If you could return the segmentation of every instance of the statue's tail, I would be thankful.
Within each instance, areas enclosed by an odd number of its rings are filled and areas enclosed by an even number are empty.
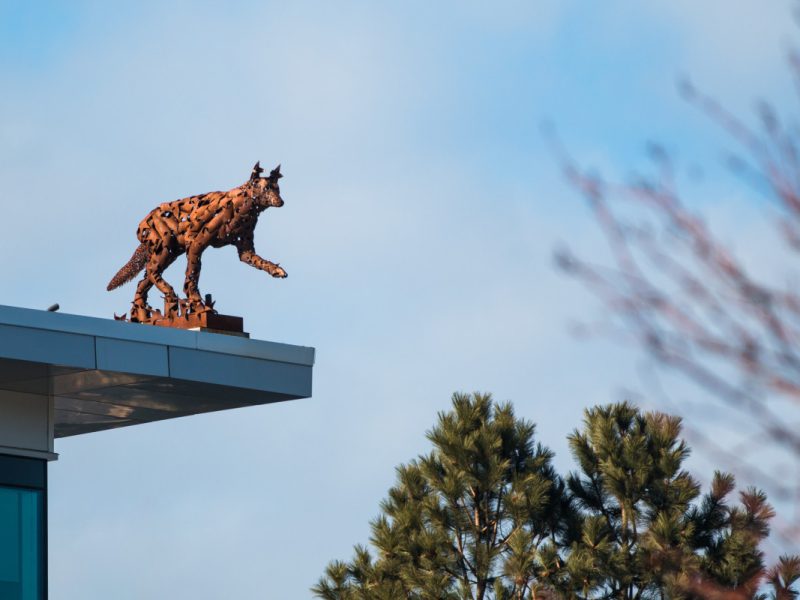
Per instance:
[[[108,292],[115,289],[132,280],[144,267],[146,262],[146,248],[145,244],[140,244],[133,254],[131,258],[118,272],[109,283],[107,287]]]

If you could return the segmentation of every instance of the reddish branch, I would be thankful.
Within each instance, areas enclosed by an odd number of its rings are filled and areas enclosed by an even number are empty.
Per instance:
[[[612,322],[623,327],[656,362],[684,375],[722,402],[721,418],[731,411],[747,419],[747,437],[755,440],[744,454],[738,450],[738,460],[761,463],[745,468],[758,484],[786,495],[792,489],[800,502],[800,375],[800,294],[794,287],[779,290],[745,267],[697,214],[682,204],[669,159],[662,153],[655,157],[656,173],[631,184],[610,184],[582,170],[570,159],[564,159],[566,177],[585,198],[607,240],[611,257],[610,264],[598,265],[561,251],[556,257],[561,268],[597,294],[614,315]],[[792,251],[800,250],[800,133],[781,123],[770,108],[761,107],[761,128],[753,130],[688,85],[682,89],[687,99],[722,126],[743,148],[744,157],[733,162],[743,181],[756,181],[780,209],[777,231]],[[800,59],[793,57],[791,70],[800,90]],[[770,467],[782,462],[795,467],[777,472]],[[715,443],[719,451],[729,458],[734,454]],[[738,597],[727,591],[712,597]],[[791,533],[798,540],[796,528]]]

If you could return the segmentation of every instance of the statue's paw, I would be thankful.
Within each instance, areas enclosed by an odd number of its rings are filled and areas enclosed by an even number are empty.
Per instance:
[[[288,276],[287,272],[282,268],[283,267],[277,266],[274,271],[273,270],[272,276],[276,278],[284,278],[288,277]]]

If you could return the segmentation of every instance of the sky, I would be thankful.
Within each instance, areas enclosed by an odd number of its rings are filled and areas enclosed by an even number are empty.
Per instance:
[[[687,195],[712,215],[749,261],[768,257],[769,229],[754,223],[758,201],[729,179],[721,159],[730,142],[702,115],[679,98],[675,83],[686,76],[746,119],[760,97],[792,107],[784,55],[797,39],[789,1],[731,0],[421,2],[63,2],[0,0],[0,200],[7,229],[0,238],[0,303],[41,309],[57,301],[64,312],[107,318],[128,311],[133,285],[108,293],[105,285],[136,247],[135,230],[141,218],[159,202],[242,184],[257,159],[268,168],[281,163],[283,207],[263,213],[255,234],[258,253],[286,268],[289,279],[275,280],[239,262],[231,247],[205,253],[200,290],[213,293],[221,312],[243,316],[251,337],[315,347],[314,392],[310,399],[199,416],[57,440],[58,461],[49,466],[50,595],[53,600],[168,598],[305,598],[329,560],[349,558],[353,544],[363,543],[397,466],[429,448],[424,436],[455,391],[489,391],[538,425],[538,440],[553,449],[561,472],[574,468],[565,441],[588,406],[620,399],[639,379],[639,354],[601,339],[574,339],[569,324],[602,314],[592,295],[553,269],[553,249],[565,243],[587,256],[603,256],[602,240],[581,199],[563,180],[555,153],[542,130],[546,123],[582,163],[623,178],[639,165],[648,141],[657,139],[690,170],[701,164],[703,177]],[[183,264],[180,260],[165,276],[179,286]]]

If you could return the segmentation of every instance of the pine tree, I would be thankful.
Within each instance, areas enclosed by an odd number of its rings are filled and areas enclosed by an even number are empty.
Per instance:
[[[734,488],[734,479],[730,474],[715,473],[710,492],[701,497],[699,483],[682,467],[690,449],[679,437],[682,423],[679,418],[657,413],[643,413],[627,402],[586,410],[583,431],[575,431],[568,441],[581,470],[568,478],[569,489],[584,512],[582,535],[569,548],[563,587],[571,597],[626,599],[703,598],[722,590],[737,593],[737,598],[755,598],[764,573],[763,557],[758,545],[767,537],[773,512],[763,492],[753,489],[742,492],[740,505],[730,506],[727,500]]]
[[[509,599],[541,598],[559,565],[558,544],[575,519],[565,492],[565,484],[551,466],[552,452],[534,441],[534,424],[516,417],[510,404],[495,404],[488,393],[468,395],[454,394],[451,411],[439,414],[436,426],[427,435],[434,450],[397,469],[397,481],[381,505],[381,515],[371,523],[374,557],[364,547],[357,547],[351,563],[333,562],[313,590],[315,596],[329,600],[374,599]]]
[[[736,485],[732,475],[716,472],[709,491],[702,495],[699,483],[682,467],[690,450],[680,438],[681,419],[659,413],[644,413],[628,402],[586,409],[583,430],[574,432],[568,439],[579,469],[564,481],[551,466],[552,453],[534,440],[534,424],[516,417],[510,404],[495,404],[488,394],[453,395],[453,410],[439,414],[437,424],[427,435],[433,451],[397,468],[397,480],[381,505],[381,514],[372,522],[371,548],[357,546],[351,562],[333,561],[312,591],[317,597],[332,600],[527,600],[558,599],[581,600],[792,600],[798,597],[800,556],[785,556],[774,569],[766,571],[760,546],[767,536],[773,512],[764,493],[752,488],[740,493],[738,504],[729,501]],[[772,588],[768,594],[760,591],[765,584]]]

